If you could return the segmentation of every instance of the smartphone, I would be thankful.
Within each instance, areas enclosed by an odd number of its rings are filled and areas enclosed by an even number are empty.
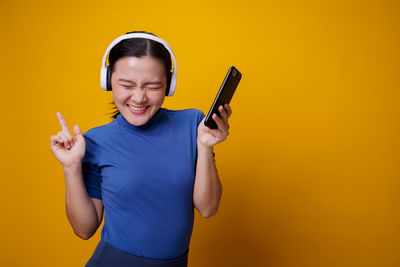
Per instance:
[[[212,105],[208,113],[204,122],[205,126],[206,126],[212,129],[218,129],[218,127],[214,120],[213,121],[212,116],[215,112],[220,118],[221,116],[219,112],[218,109],[219,105],[229,104],[238,85],[241,79],[242,75],[233,65],[229,69],[227,74]]]

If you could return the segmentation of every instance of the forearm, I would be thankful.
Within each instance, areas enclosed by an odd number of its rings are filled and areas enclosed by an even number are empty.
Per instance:
[[[87,239],[95,233],[97,228],[99,224],[95,207],[87,192],[83,182],[82,168],[82,164],[81,163],[68,167],[63,167],[65,177],[66,191],[66,213],[69,221],[74,230],[75,234],[84,239]]]
[[[200,213],[204,217],[209,217],[213,215],[217,212],[221,197],[222,193],[222,185],[219,179],[213,155],[212,147],[204,147],[198,144],[198,154],[195,180],[193,196],[193,201],[196,208]]]

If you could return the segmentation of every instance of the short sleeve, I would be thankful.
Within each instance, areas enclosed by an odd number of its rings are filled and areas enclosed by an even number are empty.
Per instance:
[[[197,119],[197,124],[198,126],[203,119],[204,117],[205,119],[205,114],[200,110],[198,110]]]
[[[101,184],[102,178],[98,162],[96,156],[97,155],[96,150],[96,145],[88,135],[84,134],[86,146],[86,152],[84,157],[82,161],[82,167],[84,184],[89,196],[93,198],[102,199],[101,188]]]
[[[198,110],[197,123],[197,127],[201,122],[205,117],[206,117],[204,113],[202,112],[204,111]],[[215,154],[213,151],[213,156],[215,159]]]

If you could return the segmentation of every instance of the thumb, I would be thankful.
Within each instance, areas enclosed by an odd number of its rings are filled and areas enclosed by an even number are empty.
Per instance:
[[[75,138],[76,136],[77,141],[83,141],[84,139],[84,138],[78,125],[76,125],[73,127],[73,131]]]

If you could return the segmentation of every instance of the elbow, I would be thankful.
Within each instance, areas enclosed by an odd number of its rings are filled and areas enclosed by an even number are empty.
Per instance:
[[[218,197],[212,200],[208,201],[208,203],[206,203],[198,201],[194,201],[195,206],[197,210],[203,218],[209,218],[213,216],[217,213],[219,206],[220,201],[222,193],[222,186]],[[194,200],[198,200],[200,199],[196,199]]]
[[[209,218],[213,216],[217,213],[218,209],[218,207],[217,207],[213,209],[204,210],[199,212],[202,216],[204,218]]]
[[[203,218],[209,218],[213,216],[214,215],[216,214],[214,213],[205,213],[201,214]]]
[[[91,238],[96,232],[99,226],[99,224],[97,221],[95,225],[86,225],[81,223],[79,225],[71,223],[71,225],[75,235],[84,240],[87,240]]]
[[[91,238],[94,234],[95,233],[82,232],[75,229],[74,230],[75,235],[84,240],[87,240]]]
[[[87,234],[82,234],[75,232],[75,236],[76,235],[82,239],[85,240],[91,239],[89,238],[93,235]]]
[[[204,219],[205,218],[209,218],[213,216],[218,212],[219,204],[219,199],[218,201],[213,203],[214,204],[208,204],[210,205],[206,206],[205,205],[200,208],[197,205],[196,207],[198,211]]]

